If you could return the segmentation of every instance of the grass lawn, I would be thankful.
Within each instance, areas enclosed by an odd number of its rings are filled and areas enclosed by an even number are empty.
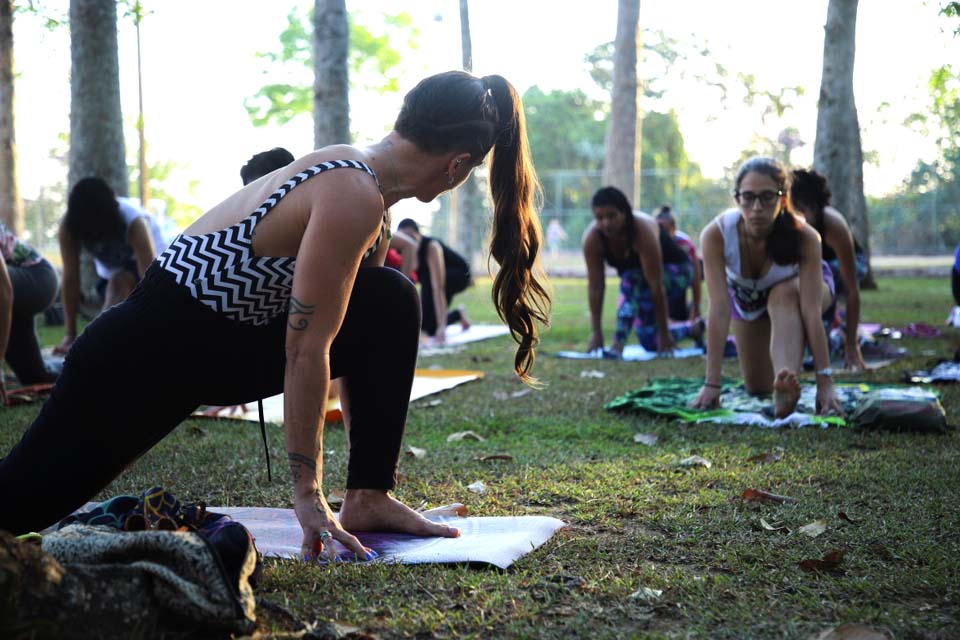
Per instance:
[[[464,502],[473,515],[552,515],[570,524],[507,571],[441,565],[325,567],[269,560],[259,596],[289,609],[304,620],[337,620],[382,637],[590,638],[807,638],[824,628],[850,621],[889,628],[897,638],[960,638],[960,435],[927,436],[810,428],[786,431],[694,425],[605,411],[602,404],[658,375],[703,376],[702,359],[632,363],[561,360],[548,355],[556,350],[585,347],[589,324],[584,280],[554,280],[553,326],[544,333],[535,371],[548,386],[521,397],[497,400],[494,392],[522,389],[512,373],[513,351],[509,337],[475,343],[462,353],[425,359],[420,366],[484,370],[487,377],[442,394],[440,405],[412,404],[404,443],[427,449],[426,458],[403,457],[397,497],[409,504]],[[213,505],[292,506],[288,478],[281,470],[268,484],[257,425],[224,421],[188,421],[134,465],[99,497],[138,492],[159,483],[187,501],[201,499]],[[887,279],[863,295],[863,320],[895,327],[915,320],[940,325],[953,302],[944,280]],[[935,340],[902,340],[913,356],[863,378],[874,381],[898,381],[904,370],[920,368],[958,348],[960,331]],[[329,425],[325,433],[325,491],[343,486],[346,466],[343,426]],[[0,413],[0,452],[12,446],[40,407],[28,406]],[[496,321],[489,299],[489,280],[483,280],[454,302],[465,304],[474,321]],[[802,571],[797,563],[836,550],[845,553],[838,571],[819,574]],[[747,486],[799,498],[796,504],[745,503],[738,497]],[[960,395],[957,386],[942,386],[943,403],[955,423]],[[268,430],[275,468],[282,468],[282,429]],[[746,459],[777,448],[786,451],[781,461],[760,466]],[[609,282],[605,313],[608,342],[612,335],[615,283]],[[714,462],[712,468],[682,468],[678,461],[696,453]],[[817,519],[826,522],[826,533],[812,539],[796,529]],[[471,429],[487,440],[446,443],[447,434]],[[633,442],[638,431],[660,435],[653,448]],[[509,452],[513,461],[478,462],[477,457]],[[761,519],[793,530],[788,536],[763,529]],[[480,479],[488,486],[484,496],[468,492],[465,486]],[[662,591],[660,598],[630,597],[643,588]],[[585,368],[606,372],[603,379],[580,377]],[[59,342],[57,331],[44,330],[46,344]],[[737,376],[736,361],[726,362],[724,374]]]

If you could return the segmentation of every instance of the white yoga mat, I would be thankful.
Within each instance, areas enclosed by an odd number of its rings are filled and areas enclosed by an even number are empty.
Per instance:
[[[434,563],[479,563],[492,565],[505,569],[522,556],[544,544],[565,523],[559,519],[543,516],[483,517],[427,516],[432,520],[457,527],[462,534],[457,538],[423,537],[391,533],[360,532],[356,534],[361,543],[377,552],[381,562],[395,562],[405,564]],[[226,514],[249,529],[260,552],[267,556],[286,558],[299,558],[301,552],[302,530],[292,509],[249,507],[211,507],[208,511]],[[355,561],[354,554],[335,542],[338,556],[345,561]]]
[[[483,377],[484,373],[480,371],[435,369],[417,369],[411,392],[411,402]],[[283,394],[279,394],[263,400],[264,422],[279,424],[283,424]],[[256,401],[244,405],[247,411],[237,410],[230,414],[230,409],[225,408],[218,417],[258,422],[260,418]],[[326,421],[336,421],[342,419],[339,400],[328,400],[326,417]],[[202,410],[198,409],[193,415],[202,415]]]
[[[626,361],[647,361],[656,359],[658,356],[656,352],[646,350],[641,346],[637,344],[632,344],[625,347],[623,351],[621,360]],[[561,351],[554,354],[558,357],[572,359],[591,360],[618,360],[615,358],[604,358],[603,351],[599,349],[589,352],[567,351]],[[687,348],[677,349],[673,350],[673,358],[685,358],[702,355],[704,350],[698,347],[691,347]]]
[[[465,332],[459,324],[448,325],[445,334],[445,342],[442,346],[428,343],[422,345],[419,352],[420,356],[442,355],[450,352],[450,348],[463,345],[477,341],[509,334],[509,328],[504,325],[482,324],[473,324]]]

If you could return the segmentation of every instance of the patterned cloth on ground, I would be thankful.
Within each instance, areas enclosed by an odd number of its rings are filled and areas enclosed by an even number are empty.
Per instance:
[[[650,380],[647,386],[623,395],[607,403],[604,407],[609,410],[629,412],[644,412],[673,417],[689,422],[709,422],[727,424],[741,424],[765,427],[798,427],[810,425],[827,426],[846,426],[846,419],[836,416],[815,416],[816,385],[803,381],[801,398],[794,413],[784,418],[775,418],[770,397],[751,396],[739,381],[728,379],[722,380],[721,408],[712,410],[701,410],[689,408],[690,402],[696,397],[703,382],[702,378],[658,378]],[[905,393],[925,398],[936,398],[935,394],[927,390],[910,387],[895,387],[891,385],[844,384],[839,382],[835,387],[848,417],[854,412],[860,399],[869,391],[880,387],[901,388]]]

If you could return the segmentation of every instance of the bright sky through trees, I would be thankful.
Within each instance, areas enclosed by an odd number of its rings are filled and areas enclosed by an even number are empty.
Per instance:
[[[141,26],[148,161],[173,161],[183,166],[172,180],[196,181],[195,204],[206,209],[240,185],[239,168],[251,154],[281,144],[298,156],[310,150],[313,128],[308,116],[281,127],[253,128],[242,103],[268,81],[256,52],[279,50],[276,37],[284,29],[289,8],[312,6],[312,2],[285,0],[147,0],[148,15]],[[738,72],[755,74],[758,88],[770,90],[799,85],[807,91],[781,119],[760,122],[761,107],[743,107],[738,91],[732,91],[728,111],[720,110],[716,93],[674,71],[663,86],[667,91],[662,103],[643,107],[676,110],[689,155],[709,177],[719,177],[757,132],[773,138],[782,127],[795,126],[806,144],[793,154],[796,164],[808,164],[812,158],[827,0],[684,0],[643,0],[640,23],[684,42],[705,44],[730,73],[732,86]],[[855,89],[866,152],[876,152],[879,165],[865,167],[866,192],[877,195],[896,187],[921,157],[930,158],[934,148],[927,138],[902,126],[903,118],[928,104],[926,81],[935,66],[960,59],[960,37],[953,37],[953,22],[938,16],[939,3],[919,0],[864,0],[860,1]],[[470,3],[475,72],[504,74],[521,92],[535,83],[545,90],[581,88],[595,92],[582,58],[597,45],[614,39],[616,24],[616,1],[603,0],[585,5],[543,0],[481,0]],[[49,160],[49,151],[61,145],[57,135],[69,131],[69,39],[66,27],[46,32],[35,18],[18,13],[14,28],[17,72],[16,121],[22,191],[26,198],[35,197],[40,187],[60,180],[61,166]],[[375,32],[378,12],[409,11],[420,30],[420,50],[404,53],[402,86],[407,89],[421,76],[460,65],[458,3],[453,0],[366,0],[347,4]],[[136,152],[135,123],[137,105],[136,50],[132,21],[120,23],[120,57],[123,107],[132,160]],[[371,141],[391,125],[401,96],[352,95],[352,129]],[[186,194],[186,187],[172,185],[168,191]]]

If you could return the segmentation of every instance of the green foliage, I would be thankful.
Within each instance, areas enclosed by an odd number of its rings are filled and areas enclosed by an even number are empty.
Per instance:
[[[598,170],[602,168],[605,154],[604,139],[609,111],[609,105],[590,98],[581,90],[564,91],[556,90],[545,93],[534,85],[525,92],[522,98],[528,125],[528,135],[533,159],[536,167],[542,171],[546,169],[564,169]]]
[[[948,251],[960,241],[960,70],[948,63],[931,72],[928,84],[931,105],[923,112],[911,114],[904,121],[904,125],[927,137],[935,138],[938,156],[931,161],[920,160],[898,191],[871,203],[871,241],[876,237],[881,246],[885,243],[895,251],[899,247],[921,247],[935,251]]]
[[[305,16],[294,9],[287,15],[287,28],[279,35],[280,51],[258,53],[259,57],[270,63],[270,68],[263,71],[264,75],[274,75],[276,67],[282,67],[290,77],[289,81],[266,84],[253,96],[245,100],[244,104],[254,126],[264,126],[271,122],[282,125],[302,114],[310,114],[313,107],[313,68],[311,30],[311,13]],[[380,94],[399,91],[398,73],[401,53],[390,44],[401,41],[407,48],[415,49],[419,32],[409,14],[402,13],[380,16],[382,32],[374,33],[371,29],[356,22],[353,16],[349,16],[349,42],[348,65],[352,87]]]

